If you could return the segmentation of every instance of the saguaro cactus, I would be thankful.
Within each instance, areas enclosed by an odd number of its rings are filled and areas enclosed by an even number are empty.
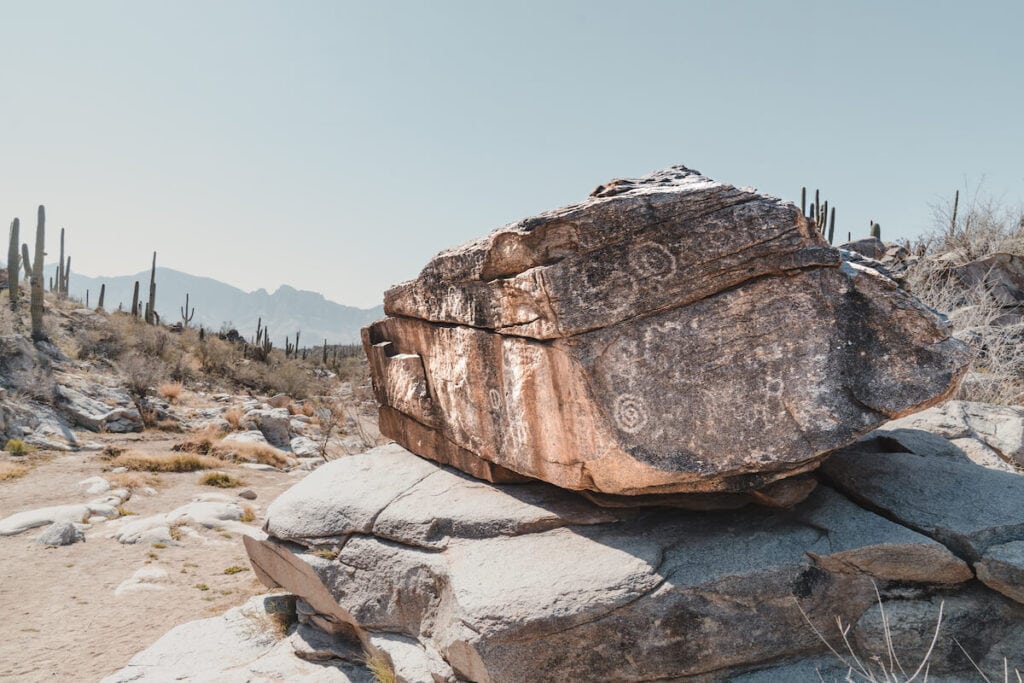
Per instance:
[[[155,313],[155,300],[156,290],[155,273],[157,253],[154,251],[153,255],[149,293],[149,299],[145,315],[145,321],[150,324],[155,324],[157,319]]]
[[[71,269],[71,258],[69,255],[66,260],[66,265],[63,270],[61,280],[58,284],[58,291],[61,296],[66,298],[68,295],[69,287],[68,289]]]
[[[134,286],[133,293],[132,306],[131,313],[133,317],[137,318],[139,309],[139,293],[140,285],[139,281],[135,281]]]
[[[105,287],[105,283],[101,284],[101,288],[99,294],[97,306],[97,310],[104,310]]]
[[[187,328],[194,316],[194,306],[190,312],[189,305],[189,295],[190,294],[186,293],[186,297],[185,304],[183,308],[181,308],[181,315],[183,323],[183,327]]]
[[[27,283],[29,281],[33,269],[32,262],[29,252],[28,244],[22,243],[22,264],[25,275],[24,276]]]
[[[33,341],[39,341],[46,338],[43,328],[43,310],[44,288],[43,263],[45,256],[45,208],[41,204],[38,209],[35,249],[31,282],[31,301],[30,305],[31,317],[31,333]]]
[[[880,224],[871,221],[870,236],[875,238],[881,240]]]
[[[65,294],[64,288],[65,276],[65,268],[64,264],[65,260],[65,228],[62,228],[60,235],[60,252],[56,281],[56,290],[59,297],[63,297]]]
[[[8,280],[10,304],[12,310],[16,310],[18,306],[20,267],[19,242],[20,222],[18,218],[14,218],[11,224],[10,228],[8,260]]]

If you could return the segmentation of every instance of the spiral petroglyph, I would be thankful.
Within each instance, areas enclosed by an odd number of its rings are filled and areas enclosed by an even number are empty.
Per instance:
[[[613,416],[617,427],[628,434],[635,434],[641,431],[647,423],[649,418],[645,404],[641,398],[631,394],[622,394],[616,398],[613,410]]]
[[[664,245],[648,242],[633,250],[628,256],[629,264],[638,277],[660,279],[669,277],[675,274],[676,268],[676,258]]]

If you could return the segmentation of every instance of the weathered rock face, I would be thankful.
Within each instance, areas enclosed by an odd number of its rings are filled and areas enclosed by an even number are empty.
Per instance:
[[[375,647],[395,664],[399,681],[635,681],[818,680],[813,668],[837,666],[806,620],[843,651],[834,618],[854,626],[848,635],[864,662],[885,650],[878,602],[890,616],[891,636],[899,655],[916,663],[927,651],[942,601],[947,614],[930,670],[939,680],[970,680],[975,670],[953,642],[955,637],[987,672],[1001,672],[1004,652],[1018,668],[1024,607],[1019,586],[1024,528],[1024,478],[937,456],[843,452],[828,461],[829,481],[788,511],[749,507],[735,511],[697,512],[663,509],[605,509],[573,493],[540,482],[511,486],[489,484],[418,458],[394,444],[324,465],[277,499],[267,510],[268,540],[244,539],[256,574],[269,588],[281,587],[299,596],[299,620],[322,633],[305,635],[323,653]],[[886,512],[888,519],[855,503],[858,499]],[[953,490],[959,505],[948,505]]]
[[[513,481],[525,474],[567,488],[628,495],[679,492],[747,491],[816,467],[822,456],[890,418],[925,407],[949,395],[965,368],[968,353],[940,318],[876,270],[842,260],[791,204],[712,181],[680,166],[636,181],[613,181],[583,203],[530,218],[435,257],[416,280],[393,287],[385,296],[386,318],[363,331],[378,401],[381,432],[414,452],[492,481]]]

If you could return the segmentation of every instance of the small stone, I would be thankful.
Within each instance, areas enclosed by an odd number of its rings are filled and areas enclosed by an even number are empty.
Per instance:
[[[70,545],[76,542],[84,540],[84,534],[76,528],[74,524],[69,522],[56,522],[47,527],[36,539],[38,543],[48,546],[63,546]]]
[[[248,500],[253,500],[257,498],[257,493],[251,489],[244,489],[238,493],[238,497]]]

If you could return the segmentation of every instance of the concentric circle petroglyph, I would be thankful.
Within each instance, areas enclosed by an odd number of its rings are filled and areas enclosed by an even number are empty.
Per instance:
[[[613,409],[613,416],[617,427],[628,434],[635,434],[641,431],[648,421],[648,414],[644,402],[641,398],[631,394],[622,394],[616,398]]]
[[[647,242],[629,253],[628,259],[631,267],[638,277],[659,279],[673,276],[676,270],[676,258],[665,246],[652,242]]]
[[[492,409],[496,411],[501,409],[502,405],[502,398],[500,393],[497,389],[491,388],[488,393],[489,402]]]

